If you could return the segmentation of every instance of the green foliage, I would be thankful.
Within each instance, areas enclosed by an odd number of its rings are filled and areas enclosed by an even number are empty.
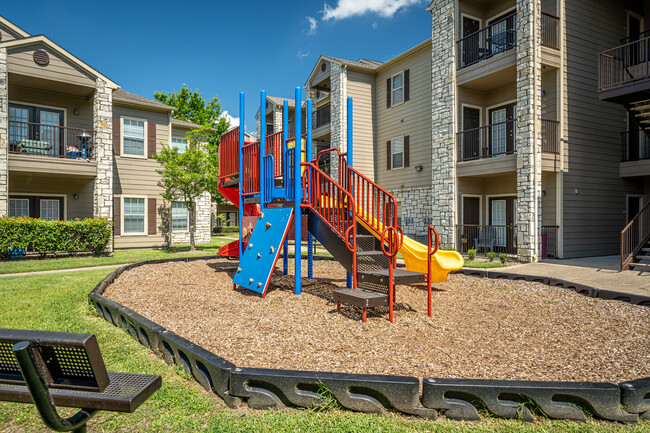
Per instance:
[[[112,222],[101,218],[78,219],[67,221],[49,221],[33,218],[0,218],[0,258],[8,258],[13,250],[32,250],[43,256],[50,254],[79,252],[88,251],[98,254],[106,250],[112,238]]]
[[[508,261],[508,255],[504,253],[500,253],[499,256],[501,263],[504,264]]]
[[[215,226],[213,229],[213,233],[216,234],[237,233],[239,232],[239,227],[237,226]]]
[[[475,249],[469,249],[467,254],[468,254],[469,261],[470,260],[475,260],[477,252],[477,250]]]
[[[490,262],[493,262],[496,256],[497,255],[493,252],[491,251],[487,253],[487,256]]]

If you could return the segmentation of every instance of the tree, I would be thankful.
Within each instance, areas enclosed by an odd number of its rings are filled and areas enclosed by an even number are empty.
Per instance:
[[[187,148],[182,154],[176,147],[164,146],[159,154],[152,155],[163,168],[155,170],[161,177],[157,184],[164,190],[161,194],[165,199],[171,202],[175,201],[184,203],[189,214],[190,249],[195,252],[195,231],[194,216],[196,212],[196,199],[208,189],[209,176],[208,153],[202,144],[191,139]]]
[[[208,169],[206,175],[206,189],[211,195],[213,200],[222,205],[225,201],[218,190],[218,149],[221,135],[230,128],[228,120],[222,116],[221,106],[216,96],[206,101],[197,89],[191,91],[184,83],[180,91],[164,92],[154,92],[153,96],[158,101],[176,108],[173,117],[177,119],[192,122],[202,127],[190,131],[187,135],[188,142],[202,143],[207,151],[207,158],[206,162]]]

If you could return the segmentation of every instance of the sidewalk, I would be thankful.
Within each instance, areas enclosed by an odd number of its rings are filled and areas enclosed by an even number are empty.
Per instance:
[[[73,272],[86,271],[106,269],[115,269],[124,266],[126,266],[130,263],[126,263],[122,264],[106,265],[65,269],[51,270],[37,271],[17,273],[0,274],[0,278],[9,277],[23,276],[34,275],[51,274]]]

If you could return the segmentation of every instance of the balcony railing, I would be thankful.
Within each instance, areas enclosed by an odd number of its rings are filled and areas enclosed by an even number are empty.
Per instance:
[[[599,54],[598,86],[601,92],[632,83],[650,78],[649,49],[650,36],[645,38],[638,40],[604,51]]]
[[[330,104],[327,104],[315,110],[314,128],[318,128],[330,124],[331,120]]]
[[[41,156],[74,159],[83,159],[94,160],[94,131],[82,129],[9,120],[9,149],[10,153],[34,156]]]
[[[621,133],[622,143],[622,149],[621,162],[645,160],[646,159],[650,159],[650,140],[647,135],[642,131],[640,130],[634,133],[626,132]]]
[[[556,49],[560,49],[560,24],[560,18],[556,16],[542,11],[541,16],[541,25],[542,41],[542,45],[545,46]]]
[[[457,58],[458,70],[489,58],[495,55],[510,50],[516,46],[516,12],[513,13],[486,27],[464,37],[457,42]]]
[[[515,143],[515,136],[516,120],[512,119],[504,122],[497,123],[478,128],[463,131],[457,134],[458,157],[458,161],[466,161],[492,157],[511,154],[515,153],[516,148]]]
[[[541,124],[542,132],[541,130],[542,150],[543,153],[558,154],[560,153],[560,141],[559,128],[560,122],[555,120],[547,119],[541,119]]]
[[[541,237],[541,258],[558,258],[558,236],[559,226],[542,226]]]
[[[477,249],[479,253],[492,251],[498,254],[503,253],[513,255],[517,255],[517,233],[515,225],[479,225],[462,224],[456,225],[457,235],[457,250],[462,253],[466,253],[470,249]]]

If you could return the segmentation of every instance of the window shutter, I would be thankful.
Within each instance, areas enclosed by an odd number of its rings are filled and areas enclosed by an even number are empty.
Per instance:
[[[404,100],[405,102],[409,100],[410,90],[410,81],[409,77],[410,77],[409,69],[404,70]]]
[[[113,151],[114,155],[120,155],[121,143],[120,117],[113,117],[112,121],[113,135],[112,144],[113,142]]]
[[[156,207],[156,198],[148,198],[148,234],[153,235],[157,234]]]
[[[148,146],[148,158],[152,158],[156,151],[156,124],[153,122],[147,122],[148,128],[147,140]]]
[[[387,142],[386,152],[387,164],[387,170],[391,170],[391,156],[392,158],[391,149],[391,142],[389,139]]]
[[[120,206],[121,202],[121,197],[114,197],[113,210],[114,235],[117,236],[121,234],[121,210]]]
[[[403,153],[404,167],[409,167],[410,154],[409,143],[409,136],[407,135],[408,136],[404,136],[404,148]]]
[[[387,108],[390,108],[391,106],[391,90],[392,92],[391,83],[391,78],[388,78],[387,81]]]

